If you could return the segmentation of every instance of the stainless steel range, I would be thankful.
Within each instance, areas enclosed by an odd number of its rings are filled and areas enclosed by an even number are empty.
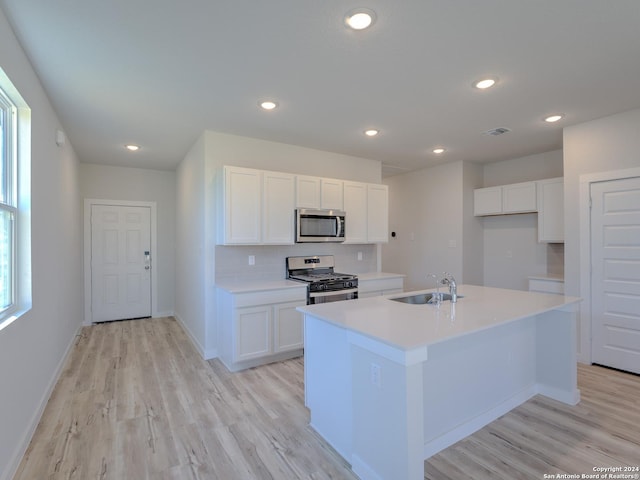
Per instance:
[[[358,299],[358,279],[356,275],[334,272],[335,261],[333,256],[329,255],[319,256],[286,257],[287,279],[308,283],[307,304],[315,304],[354,299]]]

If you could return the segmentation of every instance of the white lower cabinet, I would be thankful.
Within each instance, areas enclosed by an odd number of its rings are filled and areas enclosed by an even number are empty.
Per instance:
[[[306,287],[253,292],[234,293],[218,288],[218,318],[220,330],[220,359],[231,372],[302,355],[303,350],[303,316],[295,308],[306,304]]]
[[[268,355],[272,352],[272,339],[270,334],[272,319],[272,306],[259,306],[257,307],[248,307],[236,309],[234,315],[233,336],[235,342],[232,358],[233,362],[238,362]]]
[[[303,348],[303,327],[302,314],[295,309],[306,303],[298,301],[274,305],[273,310],[274,315],[273,320],[273,349],[274,353],[286,352]]]

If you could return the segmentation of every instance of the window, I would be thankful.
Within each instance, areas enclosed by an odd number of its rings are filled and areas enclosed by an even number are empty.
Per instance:
[[[31,308],[31,263],[30,186],[31,156],[30,152],[31,136],[31,112],[24,100],[0,67],[0,331]]]
[[[9,312],[15,305],[15,270],[16,216],[17,206],[15,190],[16,157],[15,153],[16,123],[16,108],[1,89],[0,92],[0,315]]]

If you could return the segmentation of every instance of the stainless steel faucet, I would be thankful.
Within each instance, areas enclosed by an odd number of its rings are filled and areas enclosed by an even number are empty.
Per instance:
[[[449,288],[451,299],[451,303],[457,303],[457,286],[456,282],[454,278],[450,273],[444,272],[443,277],[441,283],[449,286]]]

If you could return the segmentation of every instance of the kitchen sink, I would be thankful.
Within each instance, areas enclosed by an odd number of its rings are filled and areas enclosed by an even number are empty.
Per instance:
[[[435,304],[437,292],[431,292],[429,293],[414,294],[406,296],[393,298],[389,299],[391,300],[408,304]],[[441,301],[451,301],[451,295],[447,293],[439,293]],[[464,297],[461,294],[456,297],[459,299]]]

